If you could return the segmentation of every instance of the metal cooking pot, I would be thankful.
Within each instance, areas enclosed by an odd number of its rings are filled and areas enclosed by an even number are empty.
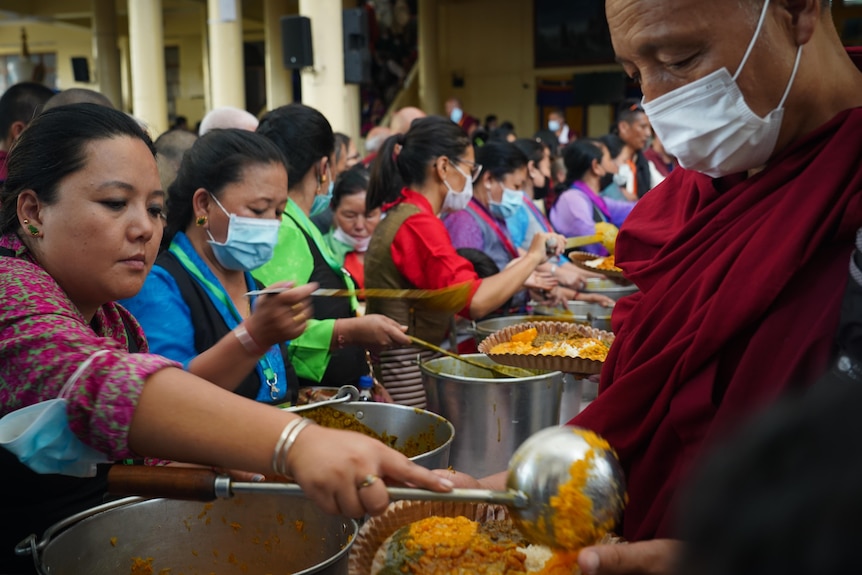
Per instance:
[[[450,464],[454,469],[479,477],[505,470],[514,451],[528,437],[541,429],[559,424],[563,377],[561,372],[538,372],[532,377],[492,379],[490,372],[449,357],[441,357],[420,364],[429,410],[438,413],[453,423],[457,434],[453,443]],[[484,354],[471,354],[466,356],[489,366],[493,361]]]
[[[565,321],[578,322],[578,319],[572,316],[558,316],[552,317],[540,315],[511,315],[486,319],[475,323],[474,332],[474,338],[477,345],[486,338],[499,330],[509,326],[532,321]]]
[[[309,500],[268,495],[253,495],[206,503],[160,499],[125,498],[78,514],[54,525],[46,531],[41,541],[37,542],[34,536],[18,545],[16,553],[33,555],[39,573],[46,575],[113,575],[125,573],[157,573],[169,569],[171,573],[215,573],[229,575],[276,573],[344,575],[348,574],[348,552],[358,531],[358,524],[351,519],[324,514]],[[131,569],[136,561],[142,562],[152,558],[152,571]]]
[[[585,293],[597,293],[605,295],[612,299],[617,300],[625,296],[630,295],[638,291],[637,285],[633,284],[624,285],[607,279],[595,278],[588,278],[585,282],[585,286],[581,291]]]
[[[422,454],[411,457],[412,461],[429,469],[440,469],[448,467],[449,463],[451,445],[455,434],[455,429],[451,423],[439,415],[420,409],[395,404],[371,402],[349,402],[327,406],[351,416],[378,434],[398,437],[393,446],[397,449],[404,446],[409,442],[423,450]],[[310,410],[302,415],[311,415]]]

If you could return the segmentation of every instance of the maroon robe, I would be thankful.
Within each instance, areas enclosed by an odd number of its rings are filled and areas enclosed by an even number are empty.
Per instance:
[[[631,541],[673,535],[672,499],[704,442],[794,385],[812,382],[826,370],[834,352],[834,339],[856,231],[862,224],[862,107],[844,111],[773,158],[762,172],[747,179],[740,175],[714,180],[699,173],[678,169],[639,202],[623,226],[617,242],[617,263],[641,291],[618,302],[611,319],[617,336],[604,368],[598,399],[569,423],[596,430],[618,451],[627,476],[630,501],[624,517],[623,535]]]

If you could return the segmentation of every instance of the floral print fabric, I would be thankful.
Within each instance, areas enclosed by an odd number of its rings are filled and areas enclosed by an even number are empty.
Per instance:
[[[179,364],[160,356],[150,354],[140,326],[130,313],[116,303],[103,304],[89,325],[58,283],[33,258],[16,235],[7,235],[0,238],[0,246],[14,251],[18,257],[0,257],[0,416],[26,406],[57,397],[64,384],[81,363],[97,351],[110,350],[95,359],[68,394],[68,414],[71,430],[84,442],[114,459],[136,456],[128,448],[127,436],[131,420],[146,379],[158,370]],[[132,330],[140,353],[130,354],[124,318]]]

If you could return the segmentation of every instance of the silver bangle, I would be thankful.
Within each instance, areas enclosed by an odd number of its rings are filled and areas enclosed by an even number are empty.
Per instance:
[[[303,418],[296,426],[292,428],[277,458],[277,464],[275,468],[276,473],[283,476],[288,476],[287,462],[287,458],[290,450],[294,444],[299,434],[309,425],[313,423],[312,420]]]
[[[277,474],[278,472],[279,455],[291,431],[303,421],[303,418],[299,417],[290,421],[283,429],[276,444],[272,457],[272,468]]]

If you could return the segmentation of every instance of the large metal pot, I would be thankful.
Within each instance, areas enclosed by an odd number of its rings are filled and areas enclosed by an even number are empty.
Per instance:
[[[40,573],[47,575],[110,575],[149,572],[146,568],[134,570],[132,565],[152,559],[152,573],[216,573],[230,575],[277,573],[346,575],[348,571],[348,551],[358,531],[358,524],[351,519],[325,514],[309,500],[260,494],[207,503],[159,499],[127,498],[80,513],[49,528],[38,543],[34,537],[18,546],[18,551],[31,550]]]
[[[587,293],[597,293],[605,295],[612,299],[617,300],[625,296],[630,295],[638,291],[636,284],[628,284],[624,285],[611,280],[598,278],[588,278],[585,282],[585,286],[581,291]]]
[[[409,444],[422,450],[421,454],[411,457],[412,461],[429,469],[437,469],[446,468],[449,464],[450,452],[455,430],[451,423],[436,413],[415,408],[389,403],[363,402],[349,402],[327,406],[343,413],[350,415],[379,435],[384,435],[397,438],[393,446],[398,449]],[[312,409],[302,415],[312,415]]]
[[[489,372],[449,357],[441,357],[420,364],[429,410],[438,413],[453,423],[456,433],[449,462],[454,469],[479,477],[505,470],[510,457],[521,443],[538,430],[559,424],[563,377],[561,372],[538,372],[532,377],[493,379]],[[473,354],[465,356],[490,366],[494,361],[483,354]]]
[[[499,330],[509,326],[532,321],[580,321],[572,316],[561,316],[552,317],[540,315],[512,315],[510,316],[504,316],[487,319],[476,322],[474,330],[474,338],[478,346],[481,342],[486,338]]]

